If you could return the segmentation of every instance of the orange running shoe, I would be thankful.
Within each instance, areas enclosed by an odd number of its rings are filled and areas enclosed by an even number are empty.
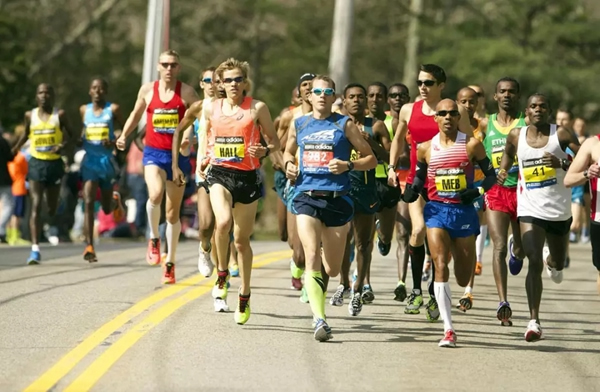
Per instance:
[[[156,238],[157,239],[150,239],[149,244],[148,242],[147,257],[146,259],[148,264],[153,266],[157,265],[161,263],[160,246],[160,239]]]
[[[113,220],[117,223],[119,223],[124,219],[125,215],[125,210],[123,206],[120,193],[114,190],[113,194],[113,198],[115,202],[116,205],[113,211]]]
[[[99,261],[97,259],[93,245],[87,245],[84,252],[83,256],[84,260],[85,260],[91,263]]]
[[[482,263],[478,261],[477,263],[476,261],[475,271],[475,275],[481,275],[482,271]]]
[[[168,262],[163,264],[163,271],[162,284],[175,284],[176,280],[175,279],[175,264],[172,262]]]

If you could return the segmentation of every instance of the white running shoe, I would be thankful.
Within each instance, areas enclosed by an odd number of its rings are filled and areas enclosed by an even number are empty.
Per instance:
[[[540,325],[535,321],[537,320],[530,320],[526,331],[524,337],[525,335],[525,340],[528,342],[533,342],[541,339],[542,337],[542,330]]]
[[[554,283],[559,284],[563,281],[563,270],[559,271],[554,268],[550,267],[547,262],[547,260],[550,254],[549,248],[546,246],[544,246],[543,251],[543,261],[546,268],[546,272],[547,274],[551,279]]]
[[[211,259],[211,249],[204,251],[201,244],[199,244],[198,268],[199,273],[207,278],[213,275],[214,269],[214,265]]]
[[[215,312],[229,312],[229,308],[227,303],[226,300],[220,298],[216,298],[215,300],[214,298],[214,306]]]

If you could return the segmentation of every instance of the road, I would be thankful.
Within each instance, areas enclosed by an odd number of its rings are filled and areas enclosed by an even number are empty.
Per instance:
[[[596,273],[592,265],[589,245],[574,245],[571,250],[572,262],[561,285],[554,284],[545,276],[542,312],[545,340],[526,344],[523,336],[528,320],[524,282],[526,266],[520,276],[509,278],[509,298],[514,310],[514,327],[501,327],[495,317],[497,302],[491,269],[491,248],[486,248],[483,273],[476,281],[474,309],[465,314],[453,311],[459,346],[453,350],[436,347],[442,335],[442,323],[429,324],[423,315],[404,315],[402,304],[392,301],[396,278],[394,250],[386,257],[375,254],[372,271],[376,301],[366,306],[358,317],[349,317],[347,307],[336,308],[326,305],[335,340],[321,344],[313,340],[309,307],[299,302],[297,293],[289,289],[289,251],[283,242],[254,242],[255,268],[253,272],[252,316],[245,326],[235,324],[232,313],[214,314],[210,294],[212,279],[203,279],[196,274],[197,245],[192,242],[181,243],[176,286],[160,286],[160,268],[146,265],[142,244],[120,243],[98,245],[99,264],[89,265],[81,259],[82,246],[68,245],[43,249],[44,261],[40,266],[23,266],[29,249],[0,247],[0,391],[260,391],[414,391],[432,390],[441,391],[600,391],[600,299],[596,291]],[[455,302],[462,292],[453,280],[452,289]],[[239,280],[232,277],[231,293],[236,293]],[[232,294],[229,301],[232,308],[238,300]],[[335,288],[335,282],[328,287],[330,296]]]

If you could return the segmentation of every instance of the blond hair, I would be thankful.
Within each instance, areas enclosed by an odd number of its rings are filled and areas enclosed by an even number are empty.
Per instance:
[[[172,49],[170,49],[163,52],[159,55],[159,58],[165,56],[170,56],[175,57],[178,61],[180,60],[180,56],[178,52]]]
[[[217,68],[215,72],[219,77],[219,79],[223,80],[223,73],[230,70],[239,69],[242,73],[243,79],[248,79],[250,68],[248,62],[238,60],[234,58],[229,58],[220,64]]]
[[[336,90],[336,86],[335,83],[332,78],[326,75],[318,75],[313,79],[313,83],[318,80],[319,80],[323,81],[327,83],[332,87],[334,91]]]

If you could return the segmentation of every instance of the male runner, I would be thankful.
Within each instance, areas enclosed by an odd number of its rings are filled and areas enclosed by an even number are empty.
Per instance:
[[[471,89],[476,92],[477,96],[477,106],[475,111],[474,118],[478,120],[480,125],[480,129],[486,129],[487,125],[488,117],[486,110],[486,100],[485,93],[482,87],[475,84],[467,86]]]
[[[590,208],[591,202],[589,181],[583,185],[583,208],[581,221],[580,242],[584,244],[590,242]],[[583,144],[590,136],[586,130],[586,123],[583,118],[577,117],[573,123],[573,129],[579,140],[580,144]],[[574,219],[575,221],[575,214]]]
[[[510,250],[509,266],[512,275],[516,275],[520,272],[523,264],[524,252],[521,245],[521,235],[517,218],[517,195],[518,163],[516,159],[507,171],[508,176],[503,185],[494,186],[485,196],[485,201],[487,209],[486,216],[491,239],[493,244],[493,271],[500,302],[497,311],[497,317],[503,326],[512,326],[511,318],[512,311],[507,298],[507,272],[506,257]],[[498,175],[508,133],[513,129],[522,127],[526,125],[525,115],[518,110],[520,94],[520,85],[514,78],[504,77],[497,81],[494,99],[498,104],[498,113],[493,114],[489,117],[484,146],[494,168]],[[508,238],[508,229],[510,225],[513,234]]]
[[[181,230],[180,215],[181,204],[185,188],[181,182],[175,184],[171,152],[174,132],[184,115],[187,107],[199,99],[194,88],[177,80],[181,68],[179,55],[175,50],[168,50],[159,55],[158,70],[161,78],[157,81],[146,83],[140,88],[134,109],[131,113],[117,142],[117,148],[125,150],[127,138],[135,129],[145,111],[147,116],[144,155],[144,177],[148,187],[149,198],[146,206],[151,233],[146,259],[151,266],[161,263],[160,250],[159,225],[162,199],[166,190],[166,218],[167,222],[166,233],[168,252],[163,268],[162,283],[167,284],[175,284],[175,256]],[[181,165],[184,172],[191,173],[189,159],[181,158],[175,163]]]
[[[97,78],[92,80],[89,92],[92,102],[80,107],[80,113],[84,127],[83,133],[81,137],[85,154],[80,168],[83,184],[83,196],[85,205],[84,226],[84,237],[87,245],[84,252],[83,258],[89,262],[96,262],[97,260],[93,242],[95,206],[98,186],[101,192],[101,203],[103,211],[107,215],[113,212],[114,222],[122,222],[125,213],[119,192],[113,190],[113,186],[117,180],[120,172],[116,158],[113,154],[115,143],[115,124],[122,126],[123,122],[121,116],[119,104],[107,102],[108,84],[104,79]]]
[[[531,318],[525,333],[525,340],[529,342],[541,339],[542,333],[540,322],[539,311],[543,288],[541,275],[545,264],[547,273],[555,283],[561,283],[563,279],[563,269],[567,254],[570,226],[572,222],[570,201],[571,197],[570,190],[563,185],[564,178],[569,166],[568,154],[564,151],[569,147],[576,155],[580,147],[577,139],[569,130],[548,122],[551,108],[548,98],[541,94],[534,94],[528,98],[526,112],[530,125],[511,130],[506,139],[506,145],[498,175],[498,183],[502,184],[508,179],[508,172],[518,157],[519,173],[517,199],[517,213],[521,230],[523,248],[529,261],[529,266],[526,281],[526,289]],[[547,240],[548,250],[544,251],[544,244]]]
[[[277,137],[268,108],[264,103],[244,94],[248,88],[248,63],[231,58],[218,65],[215,72],[224,85],[227,97],[223,99],[216,99],[208,106],[203,108],[206,120],[206,129],[210,130],[208,153],[210,157],[210,166],[205,179],[209,188],[209,196],[215,213],[215,240],[218,256],[217,277],[213,290],[215,311],[224,312],[229,310],[227,303],[229,273],[228,266],[229,257],[230,232],[232,225],[235,247],[241,260],[240,273],[242,280],[239,291],[239,300],[234,316],[236,323],[245,324],[250,317],[250,283],[253,254],[249,240],[254,228],[258,200],[261,196],[261,183],[258,171],[260,167],[259,159],[268,155],[272,151],[271,160],[281,166],[281,154]],[[194,104],[178,126],[173,137],[172,158],[174,163],[179,155],[181,132],[189,126],[197,116],[198,104]],[[184,175],[179,168],[173,165],[176,181],[181,184]],[[260,142],[261,133],[269,144],[265,147]]]
[[[340,271],[343,254],[340,250],[344,248],[353,214],[353,202],[348,196],[351,187],[349,172],[354,169],[359,170],[375,169],[377,162],[368,144],[354,123],[348,117],[332,112],[332,105],[335,100],[335,84],[332,79],[326,76],[318,76],[313,79],[311,99],[313,109],[312,113],[296,119],[289,129],[289,135],[284,157],[284,168],[289,179],[296,182],[295,193],[292,197],[292,209],[296,217],[298,232],[306,257],[306,271],[307,277],[305,284],[315,324],[314,336],[317,341],[327,341],[333,337],[325,316],[325,295],[329,276],[336,276]],[[350,162],[350,156],[352,148],[360,154],[360,158]],[[299,150],[299,166],[295,164],[295,157]],[[321,271],[322,265],[326,273],[324,277]]]
[[[442,68],[434,64],[425,64],[420,67],[417,83],[422,100],[415,103],[404,105],[400,111],[397,131],[392,142],[390,153],[390,163],[388,167],[388,183],[394,187],[398,187],[398,176],[395,172],[399,156],[403,150],[407,132],[411,134],[411,169],[407,183],[412,183],[415,174],[417,145],[430,140],[439,132],[438,127],[434,119],[435,108],[441,99],[441,93],[446,83],[446,74]],[[423,303],[423,298],[421,290],[421,280],[425,257],[425,248],[424,244],[426,232],[423,216],[423,209],[426,201],[424,197],[420,197],[417,203],[412,203],[409,207],[412,229],[409,245],[409,252],[411,259],[411,266],[413,281],[413,289],[404,312],[410,314],[418,314]],[[461,114],[459,121],[459,129],[470,137],[474,134],[469,121],[469,117],[464,108],[458,107]],[[433,292],[433,285],[430,285],[430,300],[426,307],[428,319],[433,319],[432,314],[437,315],[437,306]]]
[[[61,184],[64,173],[64,163],[60,155],[65,153],[73,135],[64,110],[54,108],[55,92],[53,87],[45,82],[37,86],[36,95],[37,107],[25,113],[25,130],[13,148],[13,156],[17,153],[27,140],[31,140],[30,149],[31,157],[28,163],[28,179],[32,206],[29,224],[32,241],[31,253],[27,261],[28,264],[38,264],[42,261],[39,245],[39,238],[41,234],[41,211],[44,195],[48,208],[48,216],[53,217],[58,209]]]
[[[564,179],[564,186],[571,187],[582,185],[589,181],[592,200],[590,221],[590,236],[592,248],[592,261],[598,272],[597,281],[597,287],[599,295],[600,293],[600,201],[598,193],[599,188],[600,168],[600,134],[585,140],[574,159]]]
[[[458,126],[460,114],[457,103],[449,99],[443,99],[436,107],[435,119],[439,127],[439,133],[430,141],[422,143],[418,148],[418,160],[415,178],[405,191],[405,200],[410,203],[417,201],[427,181],[427,191],[430,198],[424,209],[424,217],[427,228],[427,237],[435,267],[434,283],[435,297],[439,299],[439,307],[444,325],[444,337],[439,343],[439,347],[455,347],[456,339],[451,316],[451,295],[448,266],[451,253],[454,260],[454,270],[458,284],[462,287],[466,286],[473,273],[475,258],[475,236],[479,234],[479,221],[472,201],[492,187],[496,180],[495,173],[480,141],[459,131]],[[477,162],[486,176],[480,187],[475,187],[473,179],[474,173],[473,166]]]

